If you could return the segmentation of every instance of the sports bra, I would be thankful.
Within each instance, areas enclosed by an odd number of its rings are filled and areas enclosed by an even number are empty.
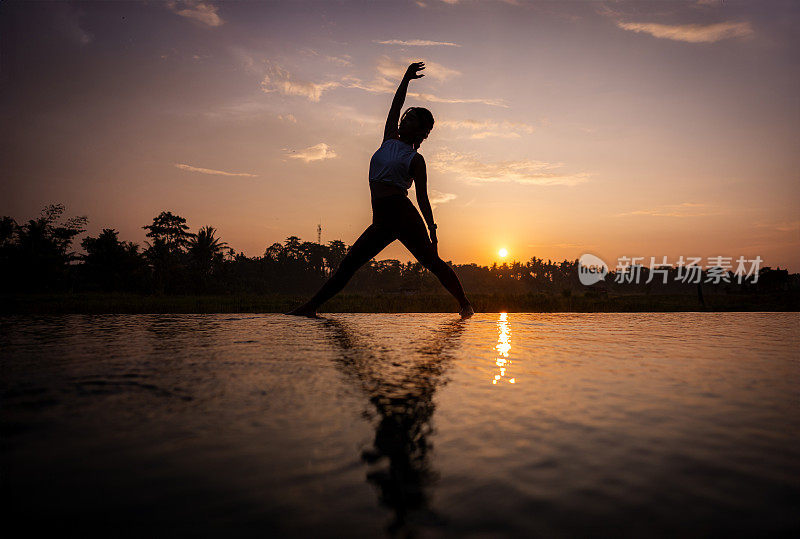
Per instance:
[[[409,170],[411,161],[417,153],[412,146],[398,139],[391,138],[384,141],[380,147],[373,155],[370,162],[369,177],[369,183],[379,183],[390,184],[400,188],[406,193],[412,184],[412,178]]]

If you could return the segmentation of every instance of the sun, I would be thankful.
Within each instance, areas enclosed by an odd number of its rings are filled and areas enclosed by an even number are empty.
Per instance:
[[[498,252],[498,255],[503,258],[507,256],[508,254],[508,250],[505,248],[500,248]]]

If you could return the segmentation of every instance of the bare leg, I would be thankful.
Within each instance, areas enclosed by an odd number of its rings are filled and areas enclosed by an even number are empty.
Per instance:
[[[403,234],[399,239],[423,266],[434,274],[448,291],[459,302],[461,315],[466,318],[474,314],[472,307],[454,270],[437,255],[423,227],[421,237],[419,233],[412,235]]]
[[[305,316],[314,316],[318,308],[324,303],[343,289],[358,269],[375,256],[394,240],[389,230],[379,225],[371,224],[362,234],[350,248],[336,271],[312,298],[308,302],[288,313]]]
[[[460,307],[460,313],[462,317],[467,318],[473,315],[474,311],[454,270],[445,262],[440,258],[437,255],[432,264],[428,268],[439,280],[448,291],[458,300]]]

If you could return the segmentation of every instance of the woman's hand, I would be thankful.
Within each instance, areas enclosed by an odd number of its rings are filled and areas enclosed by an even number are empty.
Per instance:
[[[435,253],[438,257],[438,240],[435,229],[429,229],[431,242]]]
[[[425,69],[424,62],[416,62],[411,64],[410,64],[405,73],[404,78],[406,80],[418,79],[419,78],[424,77],[424,74],[418,73],[420,71]]]

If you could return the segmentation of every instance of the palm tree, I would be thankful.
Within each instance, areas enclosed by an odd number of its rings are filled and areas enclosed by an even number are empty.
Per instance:
[[[62,204],[51,204],[44,208],[39,218],[30,220],[26,223],[16,227],[10,239],[15,239],[18,258],[16,263],[18,268],[17,276],[20,280],[18,286],[38,288],[50,288],[58,281],[67,279],[68,265],[77,258],[74,253],[69,251],[74,237],[85,231],[85,226],[88,220],[85,216],[62,219],[65,208]],[[3,220],[4,236],[13,221]]]
[[[204,226],[189,241],[189,252],[191,257],[198,267],[202,275],[206,276],[211,273],[214,263],[221,261],[224,255],[227,250],[228,244],[216,236],[217,230],[210,226]]]

